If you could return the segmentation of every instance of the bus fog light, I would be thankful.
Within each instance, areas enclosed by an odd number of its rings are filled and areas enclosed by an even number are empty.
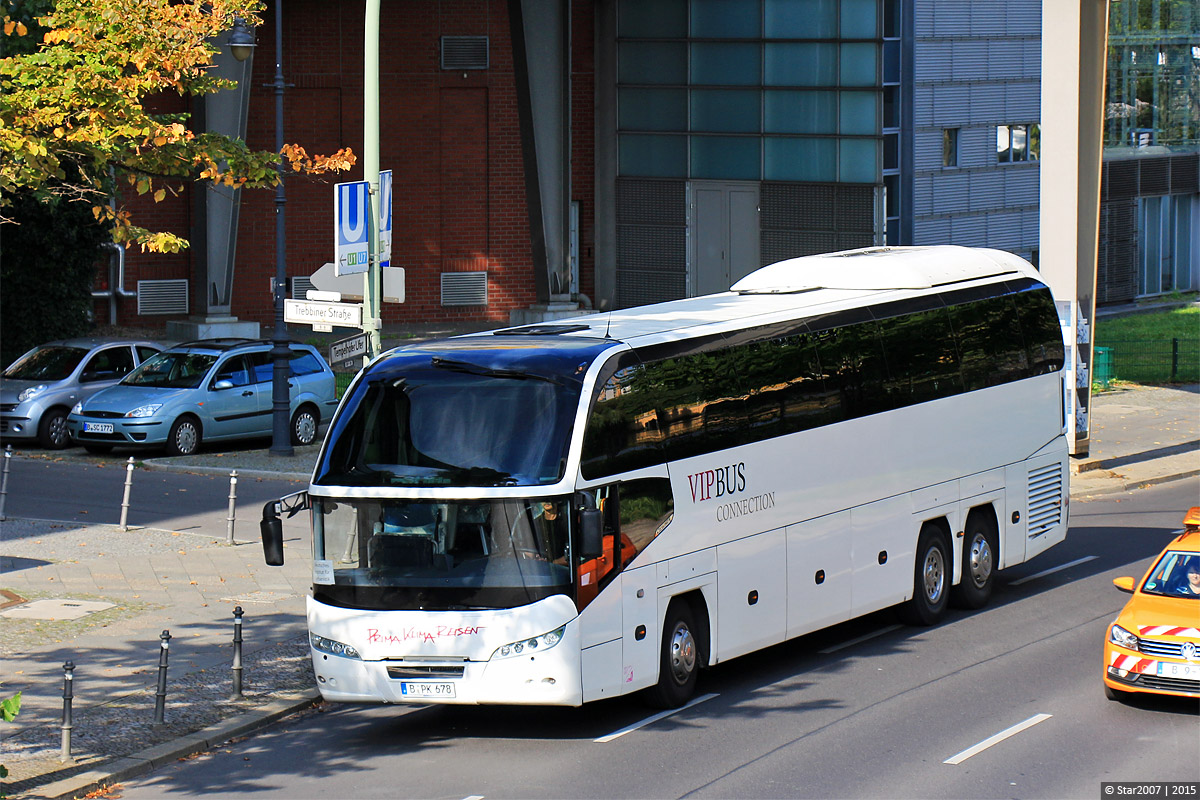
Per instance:
[[[552,648],[561,641],[565,628],[564,626],[550,632],[534,637],[501,646],[492,655],[492,659],[502,659],[522,654],[527,650],[543,650]]]

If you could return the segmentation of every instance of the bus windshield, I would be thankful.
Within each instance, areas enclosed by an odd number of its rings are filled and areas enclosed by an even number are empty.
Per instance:
[[[314,598],[332,605],[361,609],[453,610],[514,607],[572,591],[570,503],[567,498],[497,499],[460,502],[428,502],[416,500],[336,499],[312,497],[315,573]]]
[[[317,470],[316,484],[347,487],[465,486],[484,487],[553,484],[562,479],[570,434],[581,390],[578,377],[528,365],[519,366],[487,364],[482,357],[425,355],[395,359],[396,363],[370,371],[356,386],[330,431],[330,445]]]

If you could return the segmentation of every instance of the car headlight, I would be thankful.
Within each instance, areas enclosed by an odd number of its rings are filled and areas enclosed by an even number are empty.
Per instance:
[[[1139,641],[1136,636],[1119,625],[1113,624],[1110,630],[1110,640],[1111,642],[1127,649],[1138,650]]]
[[[81,400],[73,406],[70,413],[77,415],[81,413],[83,404]]]
[[[153,416],[162,406],[162,404],[149,404],[134,409],[123,415],[128,418],[141,418]]]
[[[553,631],[534,637],[524,639],[501,646],[492,655],[491,659],[502,659],[525,655],[531,655],[554,647],[563,637],[565,625]]]
[[[313,648],[322,652],[341,657],[361,660],[361,656],[355,648],[349,645],[314,634],[310,634],[310,642]]]
[[[44,393],[46,389],[46,385],[43,384],[29,387],[20,392],[18,396],[18,402],[24,402],[34,398]]]

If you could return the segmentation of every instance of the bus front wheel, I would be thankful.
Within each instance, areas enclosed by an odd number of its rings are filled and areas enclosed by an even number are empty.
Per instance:
[[[656,685],[647,690],[647,699],[653,706],[661,708],[676,708],[687,702],[695,691],[699,667],[699,652],[694,630],[695,624],[690,606],[684,600],[671,602],[667,612],[663,633],[660,659],[659,678]]]
[[[900,607],[900,616],[907,624],[925,626],[934,625],[942,616],[946,608],[949,591],[949,551],[943,531],[934,523],[926,523],[921,530],[916,551],[913,597]]]

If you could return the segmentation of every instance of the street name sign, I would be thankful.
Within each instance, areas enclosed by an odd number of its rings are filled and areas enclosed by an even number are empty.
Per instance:
[[[368,352],[368,337],[366,333],[361,333],[339,341],[332,344],[329,351],[331,364],[338,363],[366,356]]]
[[[361,327],[362,315],[362,306],[358,304],[318,302],[314,301],[287,299],[285,303],[284,313],[285,321],[312,325],[318,330],[317,326]]]

